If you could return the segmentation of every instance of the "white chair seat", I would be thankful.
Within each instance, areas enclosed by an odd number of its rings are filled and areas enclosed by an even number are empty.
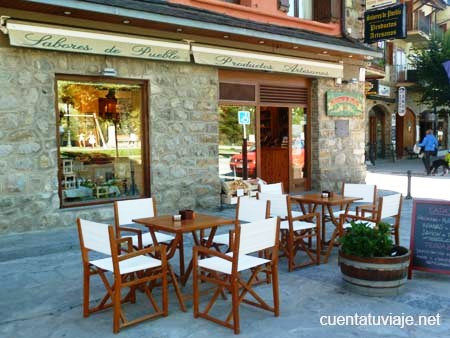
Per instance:
[[[174,236],[159,232],[155,232],[155,233],[158,243],[171,242],[174,238]],[[153,245],[153,241],[150,233],[148,232],[142,234],[142,243],[143,247]],[[137,247],[138,245],[138,235],[133,235],[135,236],[131,236],[133,246]]]
[[[216,235],[214,236],[213,243],[227,245],[228,247],[229,243],[229,235],[227,232],[226,234],[222,234]],[[206,241],[207,239],[208,241],[208,237],[207,237],[202,238]]]
[[[292,218],[293,217],[299,217],[304,215],[304,213],[300,211],[291,211]]]
[[[146,269],[149,269],[161,266],[161,261],[157,259],[147,256],[138,256],[119,262],[120,274],[125,274],[134,272]],[[98,267],[101,269],[106,270],[112,272],[114,271],[113,266],[112,257],[105,258],[91,261],[89,263]]]
[[[316,224],[314,223],[303,221],[294,221],[293,223],[293,227],[294,231],[298,231],[303,230],[312,229],[316,228]],[[289,221],[285,220],[287,221],[282,221],[280,224],[280,229],[283,230],[289,230]]]
[[[341,216],[340,215],[345,213],[345,210],[340,210],[333,212],[334,217],[337,219]],[[350,210],[346,213],[349,215],[353,215],[354,216],[356,215],[356,211]]]
[[[375,227],[376,223],[375,222],[365,221],[360,221],[363,223],[367,223],[368,226],[372,228]],[[351,223],[344,223],[343,225],[343,229],[346,229],[351,228]]]
[[[221,258],[217,257],[212,257],[200,260],[199,260],[198,264],[200,267],[212,270],[231,275],[232,265],[232,261],[227,261]],[[248,255],[240,254],[238,261],[238,271],[242,271],[271,262],[271,261],[266,259]],[[233,253],[231,252],[226,255],[232,257]]]

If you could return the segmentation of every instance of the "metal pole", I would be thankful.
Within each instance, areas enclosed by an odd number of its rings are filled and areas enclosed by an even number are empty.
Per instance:
[[[408,180],[407,195],[405,198],[406,199],[412,199],[411,192],[411,174],[412,174],[411,170],[408,170],[407,173]]]
[[[247,180],[248,178],[248,164],[247,147],[247,143],[246,126],[247,125],[243,124],[243,137],[242,150],[243,170],[243,180]]]
[[[245,138],[243,139],[242,150],[243,168],[243,180],[247,180],[248,178],[248,168],[247,149],[247,139]]]

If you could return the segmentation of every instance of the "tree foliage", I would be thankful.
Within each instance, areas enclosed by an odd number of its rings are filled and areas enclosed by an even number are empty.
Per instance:
[[[413,54],[409,57],[411,64],[417,71],[417,85],[416,89],[421,93],[421,98],[419,102],[433,106],[450,106],[450,86],[449,79],[442,64],[444,62],[450,60],[450,32],[447,33],[433,34],[426,48],[420,50],[416,49]]]

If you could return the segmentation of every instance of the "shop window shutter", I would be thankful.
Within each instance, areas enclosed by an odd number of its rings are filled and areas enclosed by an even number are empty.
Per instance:
[[[332,22],[339,22],[341,18],[341,12],[342,0],[313,0],[313,20],[327,23]]]
[[[307,104],[308,100],[308,89],[299,87],[286,87],[278,86],[260,85],[260,103],[277,103],[300,104]]]
[[[255,89],[255,85],[244,84],[230,83],[225,83],[221,82],[219,86],[219,96],[220,100],[241,101],[256,101]]]

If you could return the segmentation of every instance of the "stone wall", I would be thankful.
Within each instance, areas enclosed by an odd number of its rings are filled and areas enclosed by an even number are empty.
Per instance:
[[[10,47],[6,37],[1,34],[0,39],[0,142],[0,233],[21,232],[75,225],[76,216],[92,220],[110,222],[113,218],[113,204],[61,209],[58,193],[55,100],[55,74],[99,75],[104,67],[114,67],[117,71],[117,76],[123,78],[144,79],[149,81],[149,97],[151,166],[151,191],[156,200],[160,213],[170,213],[183,208],[207,208],[219,206],[220,184],[218,176],[218,118],[217,113],[218,91],[218,76],[217,69],[190,64],[158,62],[124,58],[110,58],[72,53],[62,53]]]
[[[312,163],[312,181],[313,185],[312,189],[319,191],[325,189],[335,191],[340,191],[342,186],[342,182],[363,183],[366,175],[366,167],[364,161],[366,113],[364,108],[360,116],[344,117],[329,117],[326,113],[326,92],[333,89],[337,90],[358,92],[363,93],[364,87],[364,83],[341,85],[336,85],[334,79],[318,79],[313,81],[312,88],[312,112],[311,116],[312,130],[312,147],[311,151]],[[349,127],[349,136],[336,136],[336,121],[341,120],[348,121]]]

